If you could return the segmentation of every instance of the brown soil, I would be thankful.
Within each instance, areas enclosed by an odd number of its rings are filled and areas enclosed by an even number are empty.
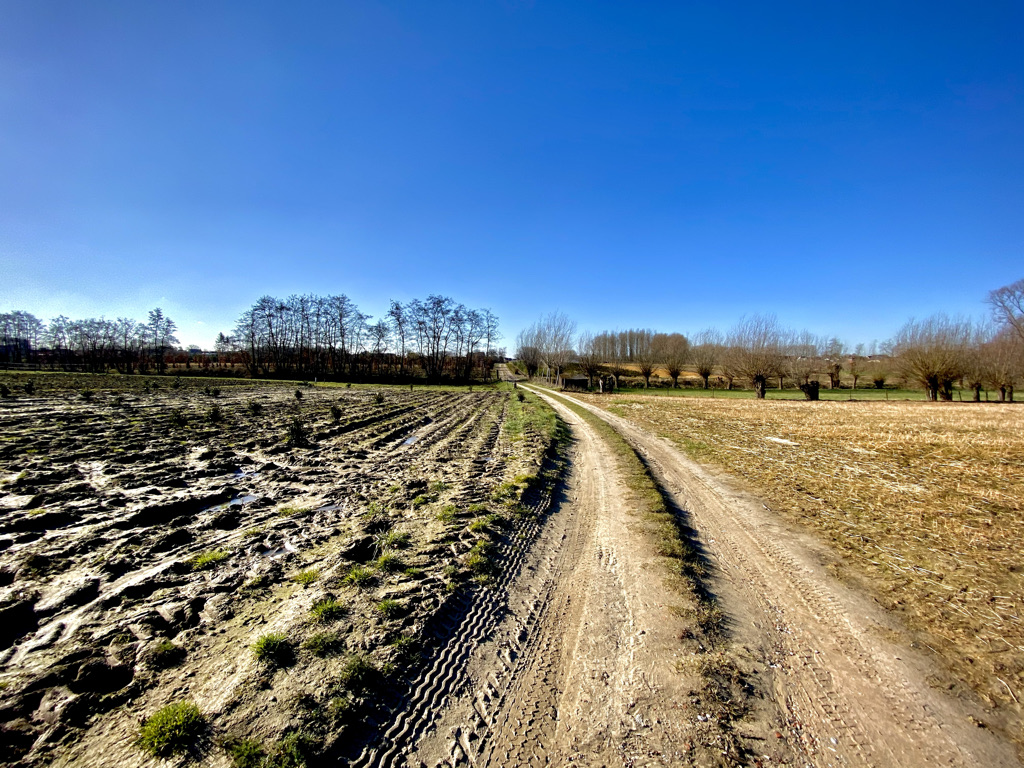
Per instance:
[[[410,678],[445,645],[483,593],[490,573],[525,548],[532,519],[518,503],[529,497],[552,437],[521,417],[531,406],[498,391],[461,392],[300,388],[235,386],[216,397],[190,385],[147,391],[90,377],[88,400],[74,385],[51,383],[46,392],[0,402],[0,617],[0,708],[6,765],[157,765],[135,745],[140,721],[171,702],[194,701],[208,726],[183,757],[227,766],[223,742],[252,738],[270,752],[288,734],[301,734],[303,749],[321,760],[350,760],[390,726],[393,711],[406,709]],[[259,661],[252,649],[258,637],[283,633],[292,658]],[[310,610],[330,598],[335,608],[317,617]],[[303,427],[288,442],[289,429],[297,418]]]

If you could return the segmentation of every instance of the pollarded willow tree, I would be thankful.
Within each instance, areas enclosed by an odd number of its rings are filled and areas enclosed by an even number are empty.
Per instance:
[[[953,400],[953,383],[968,371],[968,353],[971,346],[973,331],[971,323],[963,318],[952,318],[940,313],[920,321],[912,319],[903,326],[893,339],[892,347],[900,372],[907,378],[918,382],[925,388],[929,400]]]
[[[678,389],[678,380],[690,356],[690,342],[682,333],[656,333],[652,340],[654,356],[665,368],[673,382],[673,387]]]
[[[738,376],[750,381],[758,399],[765,398],[768,381],[782,374],[784,370],[785,352],[784,344],[787,334],[781,327],[774,315],[755,315],[744,318],[730,331],[727,342],[729,349],[729,368]]]
[[[709,388],[709,380],[716,367],[721,362],[724,346],[723,338],[720,332],[715,329],[708,328],[701,331],[694,336],[689,352],[690,362],[701,379],[705,390]]]

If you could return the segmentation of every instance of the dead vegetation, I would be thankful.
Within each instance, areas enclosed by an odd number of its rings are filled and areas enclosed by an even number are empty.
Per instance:
[[[777,512],[814,528],[845,556],[850,576],[867,575],[878,601],[904,616],[910,627],[923,630],[923,642],[992,706],[1018,713],[1024,689],[1024,586],[1019,544],[1024,538],[1024,411],[1011,406],[909,403],[818,403],[672,399],[632,396],[609,399],[591,396],[585,398],[675,442],[697,460],[717,464],[747,481]]]

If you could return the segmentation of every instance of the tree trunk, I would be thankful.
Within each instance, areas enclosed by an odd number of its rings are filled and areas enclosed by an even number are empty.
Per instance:
[[[975,384],[973,387],[973,402],[981,402],[981,389],[982,389],[980,384]]]
[[[800,389],[804,394],[806,399],[810,401],[818,401],[819,397],[820,383],[817,381],[808,381],[808,383],[800,385]]]
[[[709,389],[709,382],[710,374],[700,374],[703,381],[703,389],[705,390]]]
[[[763,377],[755,377],[752,382],[755,390],[757,399],[764,399],[766,394],[766,379]]]

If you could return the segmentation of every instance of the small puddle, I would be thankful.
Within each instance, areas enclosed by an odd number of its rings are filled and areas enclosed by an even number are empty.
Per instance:
[[[413,435],[403,441],[402,445],[411,445],[415,443],[420,439],[420,435]]]
[[[227,504],[227,506],[237,506],[246,504],[256,500],[259,497],[255,495],[244,495],[230,500]]]
[[[289,542],[285,542],[284,546],[265,550],[259,553],[261,555],[273,559],[289,554],[297,552],[297,549]]]

